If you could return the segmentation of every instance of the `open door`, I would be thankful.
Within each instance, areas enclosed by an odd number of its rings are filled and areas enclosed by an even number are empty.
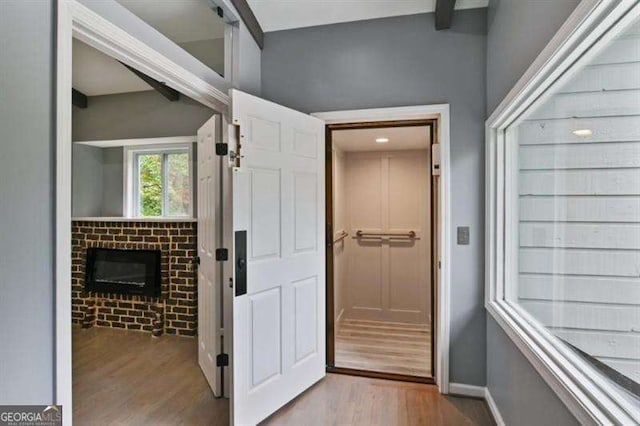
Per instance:
[[[222,395],[221,367],[217,366],[217,355],[221,353],[220,324],[220,298],[219,294],[220,268],[216,256],[216,248],[220,247],[218,239],[222,237],[216,227],[220,220],[219,212],[220,162],[220,157],[216,156],[215,145],[220,126],[220,115],[214,115],[197,131],[197,209],[198,225],[197,246],[199,263],[198,274],[198,362],[216,398]]]
[[[325,205],[324,121],[233,89],[231,116],[235,135],[229,135],[239,144],[228,148],[235,151],[236,165],[232,172],[234,265],[232,384],[232,422],[238,425],[254,425],[267,417],[325,376],[325,244],[324,239]]]

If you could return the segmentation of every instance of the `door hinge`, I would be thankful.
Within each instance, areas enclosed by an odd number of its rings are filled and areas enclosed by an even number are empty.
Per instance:
[[[215,146],[216,155],[221,156],[226,156],[228,153],[228,144],[226,143],[216,143]]]
[[[228,354],[224,353],[221,353],[216,356],[216,366],[221,367],[230,365],[229,364],[229,358]]]
[[[218,248],[220,249],[216,249],[215,254],[216,261],[227,261],[228,259],[228,249],[224,248]]]

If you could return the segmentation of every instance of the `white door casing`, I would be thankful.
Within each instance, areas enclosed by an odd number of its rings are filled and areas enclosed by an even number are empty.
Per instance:
[[[431,292],[430,283],[431,267],[430,154],[428,149],[405,151],[369,152],[351,152],[347,154],[347,191],[351,241],[350,248],[347,287],[347,308],[344,316],[349,318],[426,324],[430,321]],[[398,237],[368,238],[358,238],[356,233],[360,230],[367,233],[406,234],[412,231],[416,234],[415,238]]]
[[[198,219],[197,254],[200,263],[198,267],[198,362],[215,396],[222,396],[221,375],[221,368],[216,366],[216,357],[221,351],[219,333],[220,328],[219,319],[219,313],[220,301],[218,287],[220,274],[219,267],[215,254],[220,236],[216,226],[219,221],[218,206],[220,161],[215,153],[216,133],[220,128],[220,115],[214,115],[197,131],[197,215]]]
[[[325,158],[324,121],[232,89],[232,124],[239,127],[240,151],[240,167],[233,170],[233,231],[246,231],[246,294],[238,295],[238,273],[234,278],[236,293],[233,304],[232,411],[233,423],[240,425],[256,424],[290,401],[325,375],[325,199]]]

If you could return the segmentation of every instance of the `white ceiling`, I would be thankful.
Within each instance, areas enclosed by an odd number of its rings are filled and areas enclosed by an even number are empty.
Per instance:
[[[117,61],[94,48],[74,38],[73,42],[72,83],[73,88],[88,96],[93,96],[153,90],[152,88]]]
[[[212,8],[209,0],[116,0],[123,6],[176,43],[184,43],[196,41],[223,38],[225,26],[223,21]]]
[[[333,145],[346,152],[364,151],[389,151],[419,149],[428,149],[430,146],[430,134],[428,126],[414,126],[410,127],[375,128],[363,129],[334,130],[332,134],[332,141]],[[385,137],[390,140],[386,143],[376,143],[375,139]]]
[[[435,0],[299,0],[247,0],[261,26],[265,32],[304,27],[387,17],[431,12],[435,11]],[[457,0],[455,9],[466,9],[487,7],[490,0]]]

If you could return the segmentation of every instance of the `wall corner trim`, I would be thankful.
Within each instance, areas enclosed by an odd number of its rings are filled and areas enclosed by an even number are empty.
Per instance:
[[[502,416],[496,403],[492,396],[490,391],[488,387],[485,390],[485,399],[488,405],[492,415],[495,421],[498,426],[505,426],[506,424],[502,417]]]
[[[498,426],[505,426],[506,424],[504,421],[496,403],[492,396],[488,387],[479,386],[452,382],[453,383],[449,383],[449,390],[450,394],[460,396],[485,399],[491,414],[494,420]]]

